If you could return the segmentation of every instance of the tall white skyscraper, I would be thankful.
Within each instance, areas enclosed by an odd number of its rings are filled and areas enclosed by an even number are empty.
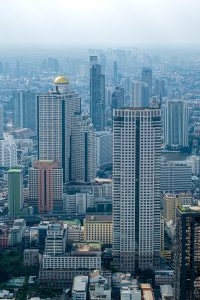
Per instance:
[[[138,269],[154,268],[159,263],[160,241],[160,173],[161,133],[161,113],[160,109],[135,108],[129,108],[125,109],[116,109],[113,113],[113,252],[116,263],[120,264],[120,270],[126,272],[133,272]]]
[[[0,167],[7,167],[11,168],[17,166],[17,146],[14,139],[12,135],[6,135],[4,139],[0,140]]]
[[[139,108],[140,107],[148,107],[149,105],[149,88],[148,84],[144,82],[134,81],[132,84],[132,95],[131,107]]]
[[[188,146],[188,124],[189,120],[188,107],[186,101],[182,100],[168,100],[166,105],[164,107],[164,132],[165,144],[168,145],[173,145]]]
[[[71,153],[70,162],[70,181],[74,182],[85,183],[90,182],[94,182],[96,175],[96,142],[95,131],[92,124],[90,119],[87,114],[75,113],[72,118],[72,128],[70,140]]]
[[[76,112],[81,112],[81,101],[80,96],[70,89],[69,81],[63,76],[58,76],[54,81],[54,90],[47,93],[41,94],[39,95],[37,100],[38,128],[38,156],[39,160],[51,160],[59,162],[59,167],[63,167],[63,175],[65,182],[69,181],[70,152],[70,138],[72,122],[72,115]]]

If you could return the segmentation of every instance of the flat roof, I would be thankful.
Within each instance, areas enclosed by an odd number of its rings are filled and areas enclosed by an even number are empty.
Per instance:
[[[12,168],[14,169],[11,169],[7,172],[10,173],[21,173],[22,171],[22,169]]]
[[[178,206],[179,211],[182,213],[200,213],[200,206],[196,206],[182,205],[183,206]]]

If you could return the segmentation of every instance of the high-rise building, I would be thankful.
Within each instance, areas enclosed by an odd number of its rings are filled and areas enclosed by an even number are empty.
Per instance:
[[[134,109],[128,108],[126,109],[116,109],[113,113],[113,252],[116,263],[120,263],[120,270],[127,272],[133,272],[139,268],[141,269],[152,268],[159,264],[160,240],[160,180],[161,136],[161,111],[158,109]]]
[[[152,69],[148,67],[143,67],[142,71],[141,80],[143,82],[147,83],[149,88],[149,95],[151,98],[152,94]]]
[[[14,126],[18,128],[29,128],[35,131],[37,130],[37,97],[35,92],[30,90],[24,91],[19,91],[21,90],[14,92]]]
[[[90,113],[91,119],[95,129],[98,131],[101,131],[105,129],[105,77],[101,72],[101,65],[97,64],[91,64],[90,71]]]
[[[14,139],[12,135],[7,135],[6,134],[5,139],[0,140],[0,166],[2,167],[6,167],[11,168],[16,166],[17,164],[17,146]]]
[[[186,101],[182,100],[168,100],[167,103],[164,108],[164,136],[165,144],[167,145],[184,146],[188,146],[188,126],[189,118],[188,109]]]
[[[131,107],[139,108],[140,107],[148,107],[149,105],[149,88],[148,84],[144,82],[134,81],[132,84],[132,96]]]
[[[10,169],[8,172],[8,212],[9,216],[19,216],[21,211],[23,207],[23,178],[22,169]]]
[[[124,95],[125,93],[124,88],[118,87],[119,86],[115,87],[115,89],[112,94],[112,109],[119,108],[123,108],[125,103],[124,102]]]
[[[35,162],[32,168],[29,168],[29,176],[28,180],[29,192],[29,204],[33,206],[34,212],[41,213],[47,213],[55,211],[62,211],[63,195],[63,170],[59,166],[58,162],[42,160]]]
[[[180,300],[184,299],[191,300],[200,299],[200,206],[181,206],[177,208],[176,219],[176,230],[174,242],[174,280],[175,300]]]
[[[70,89],[69,82],[64,76],[58,76],[54,81],[54,90],[43,94],[39,94],[37,103],[38,109],[38,156],[39,160],[51,160],[59,162],[59,167],[63,167],[63,178],[65,182],[69,182],[70,154],[70,139],[72,123],[72,115],[76,112],[80,112],[81,108],[81,101],[79,95]]]
[[[4,119],[3,110],[3,106],[4,105],[0,104],[0,140],[3,139],[4,125]]]
[[[95,131],[92,124],[90,119],[87,114],[82,113],[75,113],[72,118],[72,127],[70,141],[71,150],[70,163],[70,171],[69,178],[71,182],[75,182],[84,183],[94,182],[96,175],[96,144]]]
[[[97,168],[100,168],[107,165],[112,163],[112,132],[110,131],[102,131],[100,132],[96,132],[96,160]]]
[[[113,84],[117,85],[118,83],[118,66],[117,61],[113,61]]]

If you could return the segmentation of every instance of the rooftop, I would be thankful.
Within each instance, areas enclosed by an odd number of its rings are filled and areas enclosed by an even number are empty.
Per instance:
[[[200,213],[200,206],[196,206],[182,205],[183,206],[178,206],[178,210],[182,213],[198,213],[196,212]]]
[[[9,174],[12,173],[21,173],[22,171],[23,170],[16,168],[12,168],[14,169],[10,169],[8,172]]]

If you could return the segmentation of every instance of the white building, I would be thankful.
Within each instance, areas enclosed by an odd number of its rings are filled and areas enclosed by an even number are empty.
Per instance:
[[[16,166],[17,164],[17,146],[14,139],[12,135],[7,135],[6,134],[5,139],[0,140],[0,167],[7,167],[11,168]]]
[[[132,96],[131,107],[139,108],[140,107],[148,107],[149,103],[149,89],[148,84],[144,82],[134,81],[132,84]]]
[[[66,233],[64,228],[62,224],[58,223],[52,223],[54,224],[50,224],[48,230],[47,229],[47,234],[45,242],[45,254],[48,255],[52,255],[56,256],[57,255],[61,255],[65,253],[66,241]]]
[[[63,211],[67,212],[68,215],[82,215],[86,213],[87,209],[88,208],[92,206],[93,206],[94,201],[94,197],[93,194],[87,193],[75,193],[77,194],[67,195],[69,194],[64,194],[63,201]]]
[[[90,273],[89,295],[90,300],[111,300],[111,286],[107,278],[103,276],[103,272],[102,272],[98,270],[93,271],[95,272]]]
[[[160,178],[161,124],[161,113],[160,109],[148,109],[144,108],[138,109],[131,109],[115,109],[113,115],[113,213],[113,252],[116,264],[120,264],[120,270],[126,272],[133,272],[138,267],[141,269],[152,268],[159,263],[160,245]]]
[[[76,276],[75,278],[74,276],[72,291],[72,300],[86,300],[87,298],[88,279],[88,276]]]
[[[112,163],[112,132],[108,131],[102,131],[100,132],[96,132],[96,158],[97,168],[99,168],[111,163]]]
[[[37,100],[38,112],[38,152],[39,160],[49,160],[58,161],[59,166],[63,168],[63,175],[65,182],[69,181],[70,153],[70,138],[72,123],[72,115],[76,112],[80,112],[80,108],[81,104],[80,97],[70,89],[69,82],[64,76],[58,76],[54,81],[55,87],[53,91],[39,95]]]
[[[165,143],[166,145],[175,146],[188,146],[188,128],[189,118],[188,109],[186,101],[182,100],[168,100],[166,105],[164,107],[164,137]]]

